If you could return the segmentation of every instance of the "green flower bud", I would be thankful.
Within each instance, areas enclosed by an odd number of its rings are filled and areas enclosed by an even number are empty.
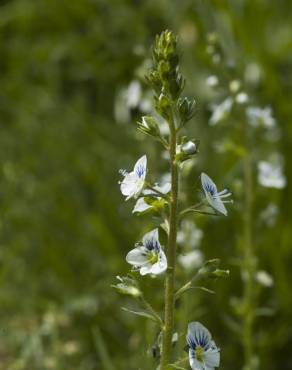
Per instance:
[[[161,116],[168,120],[170,118],[171,114],[172,107],[170,99],[164,94],[162,92],[159,97],[156,101],[156,109],[159,114],[161,114]]]
[[[138,298],[142,296],[142,293],[138,287],[136,281],[128,277],[123,277],[117,276],[117,279],[121,282],[115,285],[111,285],[111,287],[115,289],[118,293],[125,295],[131,296],[137,298]]]
[[[138,130],[142,132],[151,136],[157,137],[160,136],[160,132],[159,128],[158,123],[153,117],[149,116],[143,116],[142,118],[142,122],[138,122]]]
[[[180,99],[178,100],[177,109],[178,107],[179,116],[181,121],[181,125],[183,125],[192,118],[195,112],[195,107],[196,103],[195,100],[191,101],[187,98],[186,97],[182,99]]]

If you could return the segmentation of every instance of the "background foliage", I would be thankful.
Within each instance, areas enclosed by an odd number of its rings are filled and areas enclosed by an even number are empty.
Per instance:
[[[136,132],[135,121],[149,106],[148,90],[143,79],[155,34],[168,27],[178,33],[182,52],[182,69],[187,78],[187,94],[197,98],[198,110],[189,127],[193,136],[201,139],[200,154],[194,168],[189,169],[185,191],[191,199],[198,188],[198,175],[204,169],[222,185],[227,182],[234,191],[234,199],[241,197],[235,191],[241,175],[233,169],[233,153],[218,153],[214,144],[233,139],[232,123],[214,128],[208,127],[209,103],[215,98],[205,84],[206,77],[213,72],[206,51],[206,36],[208,32],[218,32],[225,55],[234,62],[235,76],[243,76],[248,65],[256,64],[260,71],[260,82],[253,92],[256,104],[273,106],[279,129],[279,139],[268,145],[261,134],[255,137],[255,145],[261,148],[262,159],[272,149],[284,155],[287,186],[283,191],[257,187],[254,217],[254,229],[260,269],[268,271],[274,278],[274,287],[261,289],[258,305],[268,307],[272,314],[257,318],[255,344],[261,359],[260,370],[291,369],[292,322],[291,267],[292,257],[291,240],[292,168],[289,160],[292,155],[292,53],[292,3],[287,0],[172,1],[160,0],[62,0],[1,0],[0,5],[0,168],[1,172],[0,191],[0,284],[0,370],[92,369],[154,369],[153,360],[148,355],[156,333],[151,323],[121,311],[120,306],[131,306],[130,300],[118,296],[110,287],[116,275],[128,272],[124,257],[133,244],[150,226],[150,218],[131,216],[131,204],[124,203],[118,188],[118,169],[131,167],[138,155],[147,152],[153,175],[165,173],[167,163],[159,160],[159,147]],[[232,330],[234,315],[231,302],[242,293],[242,285],[238,267],[236,244],[241,232],[241,215],[236,203],[228,219],[197,219],[196,224],[204,233],[200,247],[206,259],[218,256],[231,271],[231,279],[212,284],[217,295],[207,295],[199,291],[192,292],[182,300],[178,318],[178,332],[184,333],[188,321],[199,319],[208,325],[222,350],[222,367],[226,370],[242,366],[240,336]],[[143,282],[147,296],[152,296],[156,307],[161,303],[161,280]],[[279,207],[277,216],[271,226],[260,219],[260,213],[271,201]],[[128,97],[135,80],[140,82],[142,98],[134,101]],[[181,268],[178,274],[187,275]]]

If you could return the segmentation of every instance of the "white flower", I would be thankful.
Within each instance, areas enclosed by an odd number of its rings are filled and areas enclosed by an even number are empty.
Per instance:
[[[214,106],[212,110],[212,114],[209,121],[210,125],[215,125],[226,118],[230,112],[233,104],[233,99],[230,97],[229,97],[219,104]]]
[[[201,242],[201,240],[203,236],[203,231],[196,226],[192,221],[185,219],[181,222],[181,227],[177,234],[177,243],[181,245],[186,245],[191,248],[195,248],[199,246]]]
[[[197,249],[193,250],[188,253],[183,255],[179,255],[178,257],[178,261],[182,267],[186,269],[186,270],[190,270],[194,268],[197,268],[201,266],[203,262],[203,255],[201,251]]]
[[[229,87],[230,91],[234,94],[238,92],[241,86],[241,82],[238,80],[233,80],[229,83]]]
[[[239,104],[243,104],[247,103],[249,99],[247,94],[245,92],[241,92],[237,94],[235,98],[236,102]]]
[[[276,121],[272,116],[272,109],[269,107],[262,108],[256,107],[248,107],[246,111],[246,116],[247,114],[248,121],[251,126],[256,127],[262,126],[266,128],[271,128],[275,127],[276,123]]]
[[[279,212],[279,208],[276,204],[272,203],[269,203],[266,208],[260,213],[260,220],[267,224],[268,227],[273,227],[277,219]]]
[[[214,87],[218,85],[219,81],[217,76],[215,75],[211,75],[207,77],[206,82],[207,86],[212,87]]]
[[[286,178],[282,170],[282,166],[280,162],[276,160],[274,161],[273,162],[273,158],[271,162],[267,161],[259,161],[258,166],[258,181],[262,186],[266,187],[270,187],[280,189],[284,188],[286,185]]]
[[[226,216],[227,216],[227,211],[224,205],[224,203],[232,203],[232,200],[227,201],[222,199],[230,196],[232,194],[226,189],[218,193],[217,188],[215,184],[211,179],[209,176],[202,172],[201,177],[201,181],[204,192],[207,200],[209,204],[212,208]]]
[[[142,190],[144,185],[146,175],[147,163],[147,159],[146,155],[144,155],[137,161],[132,172],[128,173],[125,171],[121,171],[121,172],[124,176],[124,178],[121,184],[120,188],[123,195],[127,196],[126,200],[127,200],[133,197],[136,198],[138,197]]]
[[[158,229],[154,229],[143,236],[142,245],[135,248],[128,253],[126,257],[126,261],[130,264],[134,266],[134,268],[139,269],[141,275],[152,274],[157,275],[163,272],[167,269],[167,260],[164,252],[162,249],[158,239]]]
[[[127,105],[130,109],[135,108],[138,106],[141,98],[141,94],[142,94],[140,82],[136,80],[133,80],[129,85],[127,91]]]
[[[214,368],[219,367],[220,361],[220,351],[213,340],[210,333],[203,325],[198,322],[191,322],[188,326],[187,341],[189,348],[189,360],[192,370],[214,370]]]
[[[265,271],[261,270],[256,272],[255,278],[258,283],[266,287],[272,287],[274,282],[273,279],[273,277]]]

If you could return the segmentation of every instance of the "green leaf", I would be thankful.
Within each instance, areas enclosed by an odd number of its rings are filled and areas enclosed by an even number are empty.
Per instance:
[[[150,312],[142,311],[137,311],[129,309],[125,307],[122,307],[121,309],[126,312],[131,313],[135,315],[147,318],[152,320],[156,322],[158,322],[158,321],[155,316],[149,313]]]

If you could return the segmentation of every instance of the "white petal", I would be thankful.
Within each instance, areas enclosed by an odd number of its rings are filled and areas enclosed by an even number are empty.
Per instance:
[[[151,273],[157,275],[163,273],[167,268],[167,260],[164,252],[161,250],[159,254],[159,261],[152,265]]]
[[[137,191],[137,184],[139,184],[140,180],[133,171],[130,173],[125,175],[125,177],[121,184],[120,188],[123,195],[130,197],[134,195]]]
[[[171,190],[171,183],[168,182],[162,185],[163,186],[155,185],[153,188],[161,193],[166,194],[170,192]],[[156,196],[157,198],[158,194],[156,192],[150,189],[145,189],[143,192],[144,195]]]
[[[204,357],[204,361],[207,367],[213,368],[215,367],[219,367],[220,361],[220,352],[218,348],[213,348],[215,349],[210,349],[205,352]]]
[[[205,367],[203,363],[198,361],[195,357],[195,354],[193,350],[191,349],[189,349],[189,362],[192,369],[193,370],[205,370]]]
[[[225,207],[223,202],[222,201],[219,197],[214,199],[214,198],[209,195],[206,195],[207,200],[211,207],[213,208],[224,215],[227,216],[227,211]]]
[[[146,203],[144,199],[145,198],[139,198],[137,201],[133,210],[132,213],[138,213],[143,212],[151,208],[152,208],[152,206]]]
[[[215,184],[212,180],[207,174],[203,173],[201,175],[201,181],[203,189],[205,193],[210,192],[210,189],[212,189],[212,194],[217,193],[217,188]]]
[[[166,194],[170,192],[171,190],[171,184],[172,183],[168,182],[166,183],[161,186],[155,186],[155,189],[159,191],[164,194]]]
[[[136,266],[140,266],[148,262],[148,252],[146,248],[144,247],[138,247],[136,248],[135,248],[128,253],[126,257],[126,261],[130,264]]]
[[[147,159],[146,155],[144,155],[137,161],[134,167],[134,173],[141,179],[145,180],[146,174],[147,163]]]
[[[143,276],[147,274],[151,274],[152,272],[152,264],[150,263],[145,264],[142,268],[141,266],[140,273]]]
[[[193,342],[194,343],[203,347],[210,343],[211,339],[211,335],[207,328],[204,327],[201,323],[197,322],[190,322],[188,326],[187,341],[190,347],[192,347]]]

